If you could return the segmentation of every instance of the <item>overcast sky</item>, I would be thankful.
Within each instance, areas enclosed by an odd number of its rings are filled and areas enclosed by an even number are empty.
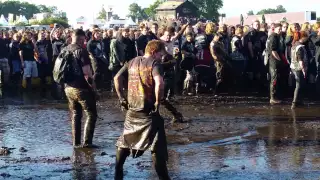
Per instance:
[[[54,5],[60,9],[66,12],[69,19],[74,20],[80,16],[84,16],[87,18],[92,18],[97,15],[97,14],[104,3],[105,7],[112,6],[115,14],[119,14],[122,19],[128,14],[128,5],[134,2],[138,3],[140,6],[145,7],[153,3],[153,0],[90,0],[86,1],[72,0],[29,0],[28,2],[37,4]],[[283,5],[289,12],[306,11],[317,11],[317,16],[320,17],[320,0],[267,0],[268,5],[264,2],[259,4],[259,0],[224,0],[224,7],[219,11],[225,13],[227,17],[238,16],[249,11],[249,10],[253,10],[255,13],[260,10],[264,8],[274,8],[278,5]]]

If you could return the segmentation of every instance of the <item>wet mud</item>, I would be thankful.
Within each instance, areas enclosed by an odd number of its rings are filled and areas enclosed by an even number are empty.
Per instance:
[[[251,95],[243,97],[238,96],[218,97],[205,96],[193,97],[178,97],[173,101],[184,116],[184,123],[176,124],[171,123],[172,116],[165,110],[161,109],[165,122],[168,144],[169,158],[168,167],[171,178],[179,180],[236,179],[320,179],[320,148],[319,144],[320,132],[320,109],[319,102],[306,101],[305,106],[294,110],[290,110],[290,99],[278,106],[270,107],[267,98]],[[95,149],[73,149],[71,145],[71,123],[66,102],[40,97],[35,94],[6,95],[0,101],[0,146],[0,163],[0,179],[113,179],[115,156],[115,143],[122,131],[124,117],[114,96],[106,93],[102,95],[98,104],[99,119],[96,128],[94,142],[101,148]],[[145,153],[143,157],[136,159],[129,158],[124,166],[125,179],[158,179],[153,169],[150,153]],[[1,154],[7,150],[11,153]]]

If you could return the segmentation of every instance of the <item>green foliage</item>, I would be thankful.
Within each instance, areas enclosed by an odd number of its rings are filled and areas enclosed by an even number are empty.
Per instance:
[[[145,9],[140,8],[142,7],[140,6],[136,3],[133,3],[129,5],[129,14],[126,16],[132,18],[134,22],[135,21],[137,20],[135,19],[143,19],[147,18],[147,16],[144,10]]]
[[[160,7],[158,6],[160,5],[167,0],[157,0],[147,8],[143,9],[144,12],[147,17],[154,19],[156,14],[156,8]]]
[[[59,24],[64,27],[69,27],[68,21],[65,21],[64,19],[53,17],[48,17],[50,18],[46,18],[39,22],[40,24],[38,25],[46,25],[55,24],[55,23]]]
[[[57,23],[58,24],[62,25],[64,27],[69,27],[69,26],[68,22],[63,19],[55,17],[48,17],[50,18],[46,18],[41,21],[34,20],[30,21],[30,25],[48,25]]]
[[[0,13],[6,16],[10,13],[18,15],[23,15],[28,19],[32,17],[34,15],[32,14],[40,13],[40,11],[38,7],[35,4],[31,4],[27,2],[23,2],[12,0],[7,0],[9,1],[0,2]]]
[[[318,16],[317,21],[320,22],[320,17],[319,18]]]
[[[102,7],[101,11],[99,13],[97,18],[100,19],[106,19],[107,17],[107,13],[104,7]]]
[[[22,2],[15,0],[9,0],[5,1],[0,1],[0,11],[4,16],[8,16],[9,13],[17,15],[17,16],[22,15],[26,17],[26,19],[28,19],[32,18],[34,14],[47,12],[53,14],[55,17],[63,19],[66,21],[68,21],[63,12],[62,11],[58,11],[58,8],[55,6],[38,5],[32,4],[28,2]]]
[[[251,10],[246,14],[250,15],[254,15],[254,12]]]
[[[196,5],[199,10],[199,12],[200,16],[206,18],[206,19],[210,19],[216,21],[218,20],[219,16],[219,12],[218,12],[223,6],[223,1],[221,0],[192,0],[192,2]]]
[[[116,14],[115,14],[111,17],[115,20],[119,20],[121,18]]]
[[[285,8],[281,5],[279,5],[274,9],[270,8],[266,9],[263,9],[258,12],[257,15],[270,14],[279,13],[283,13],[287,12]]]
[[[29,24],[23,22],[19,22],[14,25],[16,26],[28,26]]]

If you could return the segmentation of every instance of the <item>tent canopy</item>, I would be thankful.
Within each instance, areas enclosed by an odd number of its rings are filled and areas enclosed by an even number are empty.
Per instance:
[[[5,19],[4,15],[1,15],[0,20],[0,24],[4,26],[7,26],[8,25],[8,21]]]

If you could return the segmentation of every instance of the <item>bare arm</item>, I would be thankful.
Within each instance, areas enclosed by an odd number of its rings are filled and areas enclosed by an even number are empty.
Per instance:
[[[22,65],[24,62],[23,55],[23,51],[21,50],[20,49],[19,54]]]
[[[281,59],[277,51],[272,51],[272,53],[273,57],[279,61],[281,61]]]
[[[126,99],[124,94],[123,87],[124,77],[123,77],[126,71],[127,73],[128,69],[128,64],[125,64],[119,71],[114,78],[114,82],[116,91],[118,96],[120,100],[121,101],[125,99]]]
[[[50,41],[52,42],[54,38],[53,37],[54,32],[57,30],[56,27],[54,27],[51,32],[50,35]]]
[[[160,75],[158,75],[154,77],[155,84],[155,88],[156,104],[158,104],[159,105],[164,96],[164,84],[163,77]]]

